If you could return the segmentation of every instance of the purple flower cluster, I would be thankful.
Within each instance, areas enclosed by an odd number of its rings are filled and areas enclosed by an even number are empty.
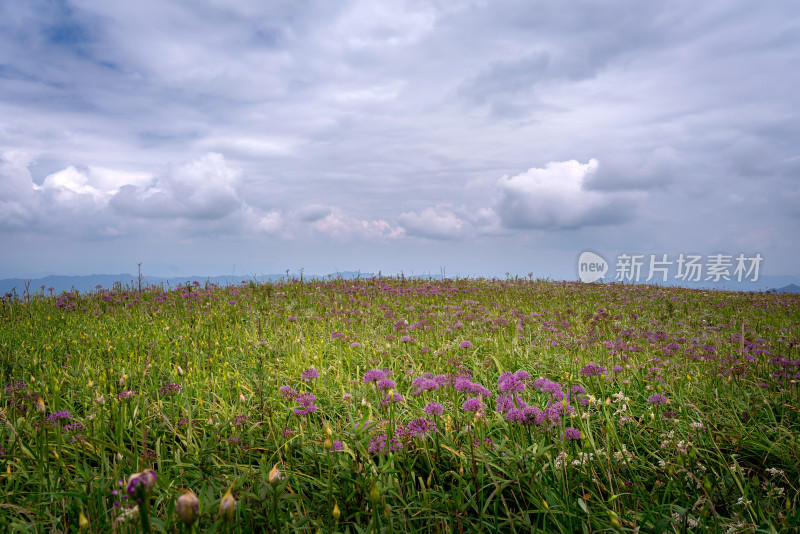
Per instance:
[[[396,381],[386,378],[379,380],[376,384],[376,388],[379,390],[384,391],[397,388]]]
[[[13,381],[5,384],[4,388],[4,392],[9,395],[13,395],[19,392],[26,393],[27,389],[26,385],[21,381]]]
[[[379,432],[372,436],[370,440],[368,450],[371,455],[383,454],[389,452],[396,452],[402,450],[403,446],[401,442],[395,438],[389,441],[385,432]]]
[[[284,385],[279,388],[279,393],[284,400],[292,400],[296,398],[298,394],[295,389],[288,385]]]
[[[415,389],[411,392],[415,395],[419,395],[427,391],[435,391],[440,388],[440,384],[434,379],[434,375],[431,373],[426,373],[413,381],[412,386]]]
[[[582,368],[579,372],[580,375],[586,377],[600,376],[607,372],[604,367],[591,363]]]
[[[343,450],[344,446],[342,442],[340,441],[333,441],[331,445],[329,452],[338,452]]]
[[[486,398],[492,398],[492,393],[488,389],[481,385],[473,382],[468,379],[462,378],[455,383],[454,388],[456,391]]]
[[[320,376],[317,370],[313,368],[309,368],[303,371],[301,375],[301,379],[307,382],[310,382]]]
[[[433,435],[438,431],[435,423],[429,419],[425,418],[418,418],[413,420],[407,425],[401,425],[397,427],[395,434],[397,437],[404,441],[408,441],[415,438],[423,438],[429,435]]]
[[[386,407],[390,405],[388,404],[395,403],[401,403],[406,402],[404,398],[400,393],[394,392],[385,394],[387,395],[381,399],[380,403],[381,407]]]
[[[440,416],[443,412],[443,408],[441,404],[437,402],[431,402],[426,406],[424,410],[427,415],[432,416]]]
[[[655,405],[667,404],[668,403],[668,399],[664,395],[658,394],[654,394],[648,398],[648,403]]]
[[[569,427],[565,429],[563,436],[564,440],[581,440],[581,430]]]
[[[65,421],[71,420],[74,416],[68,411],[59,411],[52,414],[45,418],[45,422],[52,426],[65,425]]]
[[[316,397],[311,393],[302,393],[295,397],[296,402],[301,406],[299,407],[295,407],[294,410],[295,414],[299,416],[302,415],[306,415],[311,413],[315,413],[318,409],[315,403]]]
[[[120,401],[129,401],[133,399],[134,397],[138,395],[138,393],[132,390],[125,390],[117,395],[117,399]]]
[[[462,406],[462,409],[469,412],[476,412],[484,409],[483,403],[480,397],[474,397],[465,401]]]
[[[385,370],[377,369],[373,369],[366,372],[364,376],[363,381],[365,384],[373,382],[377,382],[386,378],[392,374]]]
[[[159,394],[163,396],[172,396],[177,394],[182,391],[182,387],[180,385],[172,383],[174,384],[165,385],[159,389]]]
[[[525,390],[526,386],[525,381],[530,379],[530,375],[524,370],[520,370],[515,373],[507,372],[500,375],[498,379],[498,391],[502,393],[520,393]]]

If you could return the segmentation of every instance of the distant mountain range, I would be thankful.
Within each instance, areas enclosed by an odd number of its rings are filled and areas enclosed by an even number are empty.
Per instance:
[[[51,275],[35,279],[10,278],[0,280],[0,296],[12,291],[19,295],[49,293],[59,294],[64,291],[75,290],[85,292],[94,291],[98,285],[109,290],[117,284],[124,288],[138,288],[140,282],[138,276],[125,273],[117,275],[97,274],[78,276]],[[195,282],[202,284],[211,283],[223,286],[240,284],[244,282],[275,282],[283,280],[301,278],[301,273],[273,274],[257,276],[234,276],[230,275],[209,277],[194,276],[184,277],[177,276],[171,278],[151,276],[143,276],[141,281],[142,287],[173,287]],[[761,276],[757,282],[726,282],[715,284],[708,282],[700,282],[680,284],[671,282],[662,285],[709,289],[716,289],[736,291],[763,291],[774,290],[780,293],[800,293],[800,276]],[[374,277],[375,273],[364,273],[356,271],[347,271],[321,275],[302,275],[304,279],[349,279]],[[430,279],[441,279],[442,275],[404,275],[409,279],[425,278]]]

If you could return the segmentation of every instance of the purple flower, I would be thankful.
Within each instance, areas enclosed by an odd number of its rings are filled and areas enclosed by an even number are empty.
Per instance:
[[[664,395],[658,394],[654,394],[648,398],[648,402],[651,404],[656,405],[666,404],[668,403],[668,399]]]
[[[424,410],[427,415],[432,416],[437,416],[443,414],[443,409],[442,405],[436,402],[431,402],[426,406]]]
[[[336,331],[331,334],[331,339],[334,340],[344,339],[345,335],[341,332]]]
[[[142,499],[148,497],[154,489],[157,477],[153,470],[148,469],[130,476],[127,485],[127,492],[130,497],[134,499]]]
[[[592,363],[583,367],[579,372],[579,374],[585,377],[599,376],[605,373],[606,369],[593,363]]]
[[[344,447],[343,443],[339,441],[333,441],[331,445],[330,452],[333,452],[342,451]]]
[[[121,401],[130,401],[134,396],[138,395],[138,393],[134,391],[130,390],[126,390],[117,395],[118,400]]]
[[[362,345],[358,342],[353,342],[350,344],[350,348],[360,348]]]
[[[412,337],[407,335],[403,335],[399,340],[400,343],[412,343],[413,341]]]
[[[432,421],[426,418],[417,418],[412,421],[407,426],[398,428],[398,434],[404,437],[411,438],[421,438],[431,434],[435,434],[437,431],[436,424]]]
[[[386,434],[382,432],[376,434],[370,439],[368,452],[373,455],[381,454],[387,452],[387,441],[388,443],[388,451],[392,451],[395,452],[401,450],[403,446],[397,439],[388,440]]]
[[[514,409],[514,405],[513,396],[510,394],[499,394],[496,403],[496,410],[501,413],[507,413]]]
[[[575,428],[567,427],[564,432],[564,436],[563,436],[565,440],[580,440],[581,436],[581,431]]]
[[[292,387],[288,385],[284,385],[279,388],[279,394],[286,400],[291,400],[295,398],[298,394]]]
[[[57,426],[60,422],[69,420],[73,418],[73,415],[68,411],[58,411],[45,418],[46,422],[53,426]]]
[[[374,369],[366,372],[363,379],[364,383],[376,382],[386,378],[386,373],[382,370]]]
[[[396,382],[387,378],[385,378],[378,381],[376,385],[377,389],[384,390],[395,389],[397,386]]]
[[[498,391],[505,393],[519,393],[525,390],[525,384],[522,380],[518,379],[516,375],[509,372],[505,372],[498,379]]]
[[[380,402],[380,406],[384,407],[388,406],[391,402],[397,403],[401,403],[406,402],[404,398],[401,394],[396,392],[391,393],[386,395],[386,397],[382,398]]]
[[[460,348],[465,349],[473,348],[473,344],[469,341],[465,341],[467,340],[460,342]]]
[[[303,371],[301,375],[301,379],[307,382],[309,382],[319,377],[319,374],[317,370],[313,368],[309,368]]]
[[[426,377],[422,376],[414,380],[411,386],[415,388],[413,392],[414,395],[419,395],[426,391],[434,390],[438,390],[440,386],[437,382]]]
[[[530,379],[530,375],[527,371],[523,370],[518,370],[514,375],[515,379],[519,381],[523,381],[528,380]]]
[[[462,406],[463,410],[471,412],[476,412],[483,409],[484,407],[483,403],[480,397],[474,397],[465,401]]]
[[[182,391],[182,387],[180,385],[172,383],[174,384],[165,385],[159,389],[159,394],[163,396],[172,396],[177,394]]]
[[[301,405],[299,408],[294,408],[295,415],[305,415],[316,412],[318,408],[314,403],[316,399],[312,393],[304,393],[297,396],[295,400]]]

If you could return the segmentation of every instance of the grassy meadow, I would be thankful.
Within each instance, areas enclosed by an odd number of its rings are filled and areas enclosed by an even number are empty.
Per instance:
[[[739,293],[611,284],[587,284],[523,279],[420,280],[373,278],[247,283],[231,287],[189,284],[174,289],[129,287],[57,294],[44,288],[31,295],[5,295],[0,308],[0,532],[418,532],[422,533],[501,532],[800,532],[800,296],[769,293]]]

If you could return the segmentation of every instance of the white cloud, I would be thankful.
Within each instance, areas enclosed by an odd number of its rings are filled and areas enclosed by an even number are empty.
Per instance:
[[[255,136],[233,136],[213,136],[205,138],[197,142],[197,147],[202,150],[226,153],[233,153],[248,156],[281,156],[290,155],[295,151],[298,141],[286,138],[275,138]]]
[[[448,210],[437,211],[436,209],[429,207],[419,212],[407,212],[403,213],[398,217],[398,221],[405,229],[408,235],[424,237],[435,239],[452,239],[463,235],[466,228],[465,221],[460,218],[454,213]]]
[[[147,218],[168,218],[179,217],[191,219],[219,219],[241,208],[244,204],[236,189],[241,176],[241,171],[228,165],[220,153],[209,153],[192,162],[172,168],[164,175],[157,178],[145,186],[125,185],[111,198],[111,205],[121,212]]]
[[[644,197],[631,193],[611,193],[589,190],[584,187],[588,179],[598,169],[598,161],[592,158],[588,163],[582,164],[575,160],[548,163],[544,168],[532,168],[525,172],[512,177],[505,176],[500,179],[497,185],[499,196],[493,207],[500,217],[505,228],[559,230],[618,223],[630,218],[638,200]]]
[[[360,0],[337,21],[335,30],[339,38],[354,48],[392,46],[406,46],[414,43],[434,28],[437,14],[429,8],[413,10],[408,8],[405,2],[394,0],[386,0],[379,2],[368,0]]]
[[[382,219],[369,220],[352,217],[339,208],[332,208],[328,215],[311,223],[311,227],[316,231],[341,240],[347,240],[352,238],[367,239],[392,239],[402,237],[405,233],[403,228],[393,227],[386,221]]]

